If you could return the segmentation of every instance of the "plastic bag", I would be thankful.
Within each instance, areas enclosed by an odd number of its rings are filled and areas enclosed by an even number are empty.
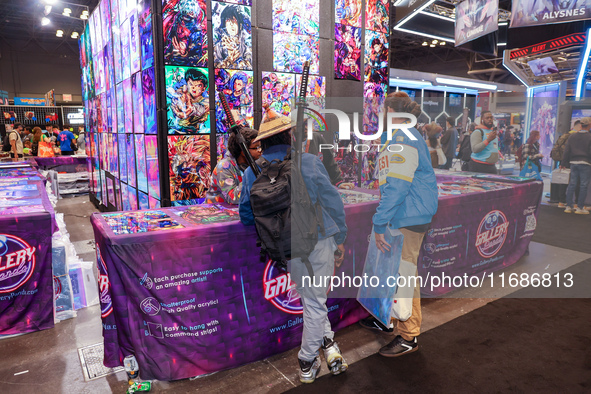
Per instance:
[[[551,183],[554,184],[562,184],[567,185],[569,184],[570,176],[570,169],[564,169],[558,168],[552,171],[552,176]]]
[[[532,163],[529,158],[528,158],[525,163],[522,170],[521,169],[520,176],[523,177],[534,178],[538,180],[543,181],[537,166]]]

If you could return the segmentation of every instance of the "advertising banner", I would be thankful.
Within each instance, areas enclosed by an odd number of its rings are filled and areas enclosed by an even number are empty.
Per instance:
[[[455,38],[455,47],[475,39],[498,30],[498,2],[485,0],[466,0],[456,5]]]
[[[14,97],[14,105],[33,106],[46,106],[46,99],[44,98],[34,98],[18,97]]]
[[[591,4],[589,0],[569,1],[552,1],[524,0],[514,0],[512,3],[512,8],[510,24],[510,28],[528,26],[543,25],[553,23],[560,23],[591,19]]]

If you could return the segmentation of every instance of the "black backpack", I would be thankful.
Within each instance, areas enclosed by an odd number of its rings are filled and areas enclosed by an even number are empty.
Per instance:
[[[268,257],[283,268],[287,268],[287,261],[293,258],[301,258],[304,263],[308,262],[307,258],[314,249],[318,239],[319,228],[324,233],[323,222],[318,219],[322,217],[320,205],[312,203],[302,176],[300,169],[293,165],[289,150],[282,161],[276,160],[269,162],[263,157],[259,158],[256,162],[261,169],[261,173],[254,182],[250,194],[251,205],[255,221],[255,225],[261,246],[261,258]]]
[[[466,134],[464,137],[460,146],[458,158],[462,161],[466,162],[470,161],[472,152],[471,146],[470,135]]]
[[[10,143],[10,139],[9,138],[11,133],[16,132],[13,130],[11,131],[6,133],[5,137],[4,138],[2,150],[4,152],[10,152],[12,149],[12,147]]]

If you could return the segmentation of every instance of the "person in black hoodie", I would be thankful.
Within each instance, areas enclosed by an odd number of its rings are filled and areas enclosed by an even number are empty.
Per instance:
[[[458,133],[455,126],[455,119],[452,117],[447,117],[446,122],[446,129],[442,136],[440,141],[442,146],[443,151],[447,159],[445,164],[439,166],[440,169],[444,169],[448,170],[451,168],[453,160],[456,150],[458,142]]]
[[[564,213],[572,213],[574,204],[574,193],[578,183],[579,185],[578,206],[574,212],[577,214],[589,214],[589,210],[585,209],[584,205],[587,195],[588,186],[591,178],[591,135],[589,132],[591,128],[591,117],[585,117],[581,119],[581,130],[573,134],[568,138],[563,156],[562,168],[566,167],[571,169],[570,180],[567,190],[567,206]]]

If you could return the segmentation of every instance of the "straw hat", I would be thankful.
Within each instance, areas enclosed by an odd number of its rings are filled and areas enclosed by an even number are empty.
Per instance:
[[[289,117],[279,114],[274,109],[268,108],[264,114],[259,130],[257,138],[253,141],[256,142],[268,138],[290,129],[295,126],[295,122]]]

